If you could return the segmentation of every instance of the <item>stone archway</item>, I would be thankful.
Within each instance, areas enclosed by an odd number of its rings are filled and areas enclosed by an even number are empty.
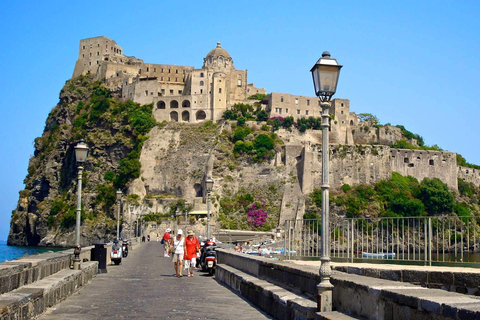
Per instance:
[[[205,111],[201,110],[200,110],[196,112],[196,120],[204,120],[206,119],[206,115]]]
[[[173,121],[178,122],[178,113],[176,111],[172,111],[171,113],[170,111],[170,121]]]
[[[173,99],[170,103],[170,108],[178,108],[179,106],[179,105],[178,101],[174,100]]]
[[[196,183],[194,184],[194,188],[196,196],[197,197],[203,197],[203,189],[201,185],[202,184]]]
[[[158,101],[157,104],[157,108],[160,109],[166,109],[166,105],[164,101]]]
[[[190,115],[189,111],[183,111],[182,114],[182,121],[185,122],[190,122]]]
[[[182,108],[189,108],[190,106],[190,101],[188,100],[184,100],[182,103]]]

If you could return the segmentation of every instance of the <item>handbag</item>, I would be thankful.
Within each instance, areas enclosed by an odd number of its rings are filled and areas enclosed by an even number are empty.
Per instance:
[[[175,254],[176,248],[176,246],[172,246],[169,250],[171,251],[169,252],[173,254],[174,252]]]

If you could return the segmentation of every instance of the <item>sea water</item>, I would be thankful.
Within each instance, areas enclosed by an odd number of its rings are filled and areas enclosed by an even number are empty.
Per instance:
[[[0,240],[0,263],[9,260],[13,260],[21,257],[26,254],[31,255],[44,252],[66,250],[63,248],[39,247],[29,246],[7,246],[6,240]]]

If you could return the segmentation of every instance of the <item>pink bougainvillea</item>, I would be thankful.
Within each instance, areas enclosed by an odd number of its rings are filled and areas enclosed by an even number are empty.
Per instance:
[[[247,220],[248,222],[256,227],[262,226],[266,221],[268,216],[267,212],[262,209],[266,205],[260,197],[259,202],[255,202],[252,204],[250,206],[247,213]]]

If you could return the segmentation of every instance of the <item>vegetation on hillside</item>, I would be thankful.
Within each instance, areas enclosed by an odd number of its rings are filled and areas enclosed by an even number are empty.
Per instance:
[[[338,207],[349,218],[355,218],[368,216],[375,217],[400,217],[433,216],[446,214],[467,217],[472,215],[480,217],[480,187],[476,187],[472,184],[458,179],[459,189],[458,194],[449,190],[448,186],[438,179],[425,178],[421,182],[410,176],[403,176],[395,172],[389,180],[380,181],[371,186],[362,184],[355,187],[345,184],[337,191],[333,191],[331,195],[331,203]],[[307,217],[315,217],[321,205],[321,190],[315,190],[311,195],[311,200],[314,205],[308,211]]]

